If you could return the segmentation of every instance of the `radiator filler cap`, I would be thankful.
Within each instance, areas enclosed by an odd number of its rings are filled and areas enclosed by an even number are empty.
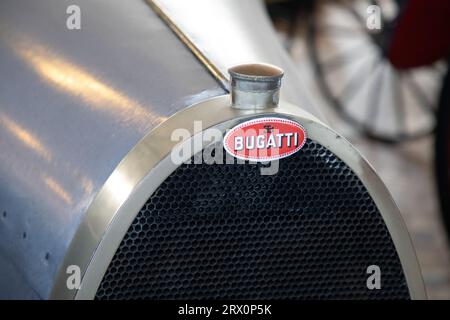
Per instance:
[[[267,64],[243,64],[232,67],[228,70],[231,82],[231,99],[232,107],[240,109],[259,109],[274,108],[278,106],[281,80],[284,74],[283,69]]]

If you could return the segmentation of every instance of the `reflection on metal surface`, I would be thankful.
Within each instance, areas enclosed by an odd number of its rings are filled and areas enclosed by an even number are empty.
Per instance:
[[[112,200],[116,203],[120,203],[124,202],[128,198],[134,187],[129,177],[122,172],[114,172],[109,179],[110,183],[109,190],[112,196]]]
[[[179,38],[193,53],[205,66],[222,86],[226,90],[228,87],[228,82],[227,78],[224,73],[219,70],[204,54],[191,40],[171,19],[158,4],[151,0],[145,0],[152,8],[155,12],[171,29]]]
[[[80,182],[83,190],[86,195],[87,193],[87,195],[92,193],[94,189],[94,184],[92,180],[87,177],[83,176],[85,177],[81,177]]]
[[[9,117],[4,114],[0,114],[0,120],[1,128],[5,129],[20,142],[20,144],[36,153],[46,161],[50,163],[54,160],[51,152],[40,139],[28,130]],[[70,205],[74,203],[70,194],[70,193],[64,190],[61,185],[52,178],[47,176],[43,176],[44,184],[48,186],[54,193],[66,203]],[[93,192],[94,185],[91,179],[85,176],[76,177],[80,175],[75,168],[73,168],[71,164],[67,163],[67,175],[75,177],[73,179],[79,179],[80,184],[85,194],[89,194]],[[3,161],[10,161],[10,157]]]
[[[105,109],[111,109],[111,114],[119,115],[121,120],[135,122],[142,125],[149,121],[157,123],[165,120],[167,118],[152,114],[139,103],[126,95],[103,82],[84,69],[66,60],[47,53],[47,51],[37,44],[31,43],[27,40],[26,45],[18,45],[15,49],[19,54],[34,70],[41,77],[51,84],[73,95],[81,97],[90,106],[94,108]]]
[[[278,42],[258,42],[259,39],[253,38],[254,34],[248,32],[247,24],[257,23],[261,32],[266,36],[267,26],[258,19],[254,21],[249,21],[259,17],[259,1],[236,1],[223,0],[217,1],[203,0],[189,1],[167,0],[147,0],[152,6],[169,18],[172,26],[181,31],[186,39],[201,51],[202,55],[207,57],[220,71],[224,78],[228,78],[227,70],[230,66],[256,61],[271,63],[264,58],[265,52],[258,52],[260,44],[276,46]],[[251,17],[247,9],[253,8]],[[245,16],[245,20],[239,19]],[[270,50],[267,46],[266,52]]]
[[[303,85],[303,80],[299,75],[291,59],[281,44],[268,17],[262,1],[258,0],[200,0],[190,1],[168,0],[146,0],[151,6],[200,60],[211,72],[211,65],[217,70],[220,77],[212,72],[216,77],[228,79],[227,69],[236,65],[256,62],[272,64],[281,67],[285,72],[284,84],[280,94],[282,99],[298,105],[320,118],[324,118],[320,110],[320,105]]]
[[[15,138],[21,142],[21,144],[37,153],[47,161],[51,161],[52,157],[51,153],[40,140],[29,131],[21,126],[13,120],[3,114],[0,114],[0,122]]]
[[[63,201],[68,205],[72,205],[73,203],[72,197],[70,195],[59,183],[52,178],[44,175],[43,180],[46,186],[56,195]]]
[[[83,221],[87,209],[114,169],[146,133],[172,115],[194,103],[225,93],[219,84],[170,29],[143,0],[124,1],[120,0],[78,1],[83,10],[84,29],[73,33],[65,28],[67,2],[55,0],[1,0],[0,8],[0,115],[5,115],[22,130],[12,130],[0,121],[0,211],[8,211],[8,229],[0,225],[0,257],[0,298],[48,298],[55,281],[55,275],[79,225]],[[26,240],[16,241],[25,230],[28,235]],[[51,259],[44,260],[47,251]],[[58,196],[54,190],[64,191]],[[94,230],[95,226],[90,225],[87,230]]]

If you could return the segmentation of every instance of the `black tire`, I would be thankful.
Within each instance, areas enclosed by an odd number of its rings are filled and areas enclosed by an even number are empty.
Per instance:
[[[435,171],[439,198],[441,209],[442,219],[447,232],[447,238],[450,242],[450,73],[448,70],[441,90],[437,118],[437,122],[435,144]]]

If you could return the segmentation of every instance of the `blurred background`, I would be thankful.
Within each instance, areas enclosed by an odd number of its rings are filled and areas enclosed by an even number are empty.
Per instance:
[[[387,185],[400,209],[411,235],[421,266],[429,299],[450,299],[450,253],[446,231],[449,226],[448,196],[450,135],[448,109],[448,79],[445,85],[450,37],[448,17],[450,13],[450,1],[397,0],[373,1],[270,0],[266,2],[269,14],[284,45],[292,57],[310,93],[328,107],[323,111],[330,125],[350,140],[370,162]]]

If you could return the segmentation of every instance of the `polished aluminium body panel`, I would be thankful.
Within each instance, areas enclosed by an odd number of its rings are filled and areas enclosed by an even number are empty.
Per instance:
[[[226,84],[229,77],[227,70],[235,65],[258,62],[271,64],[282,68],[284,72],[283,84],[281,88],[281,99],[300,106],[320,119],[324,119],[324,115],[321,111],[320,104],[305,88],[303,79],[298,73],[286,50],[282,46],[270,21],[264,6],[264,2],[260,0],[194,0],[190,1],[168,0],[145,0],[168,18],[169,24],[173,23],[181,30],[185,37],[193,43],[205,57],[218,71],[219,76]]]
[[[191,104],[226,92],[143,0],[116,0],[76,1],[81,9],[81,30],[67,30],[66,25],[66,8],[73,2],[54,0],[2,0],[0,6],[0,298],[48,298],[55,276],[67,249],[92,200],[114,169],[136,143],[151,129],[179,110]]]

